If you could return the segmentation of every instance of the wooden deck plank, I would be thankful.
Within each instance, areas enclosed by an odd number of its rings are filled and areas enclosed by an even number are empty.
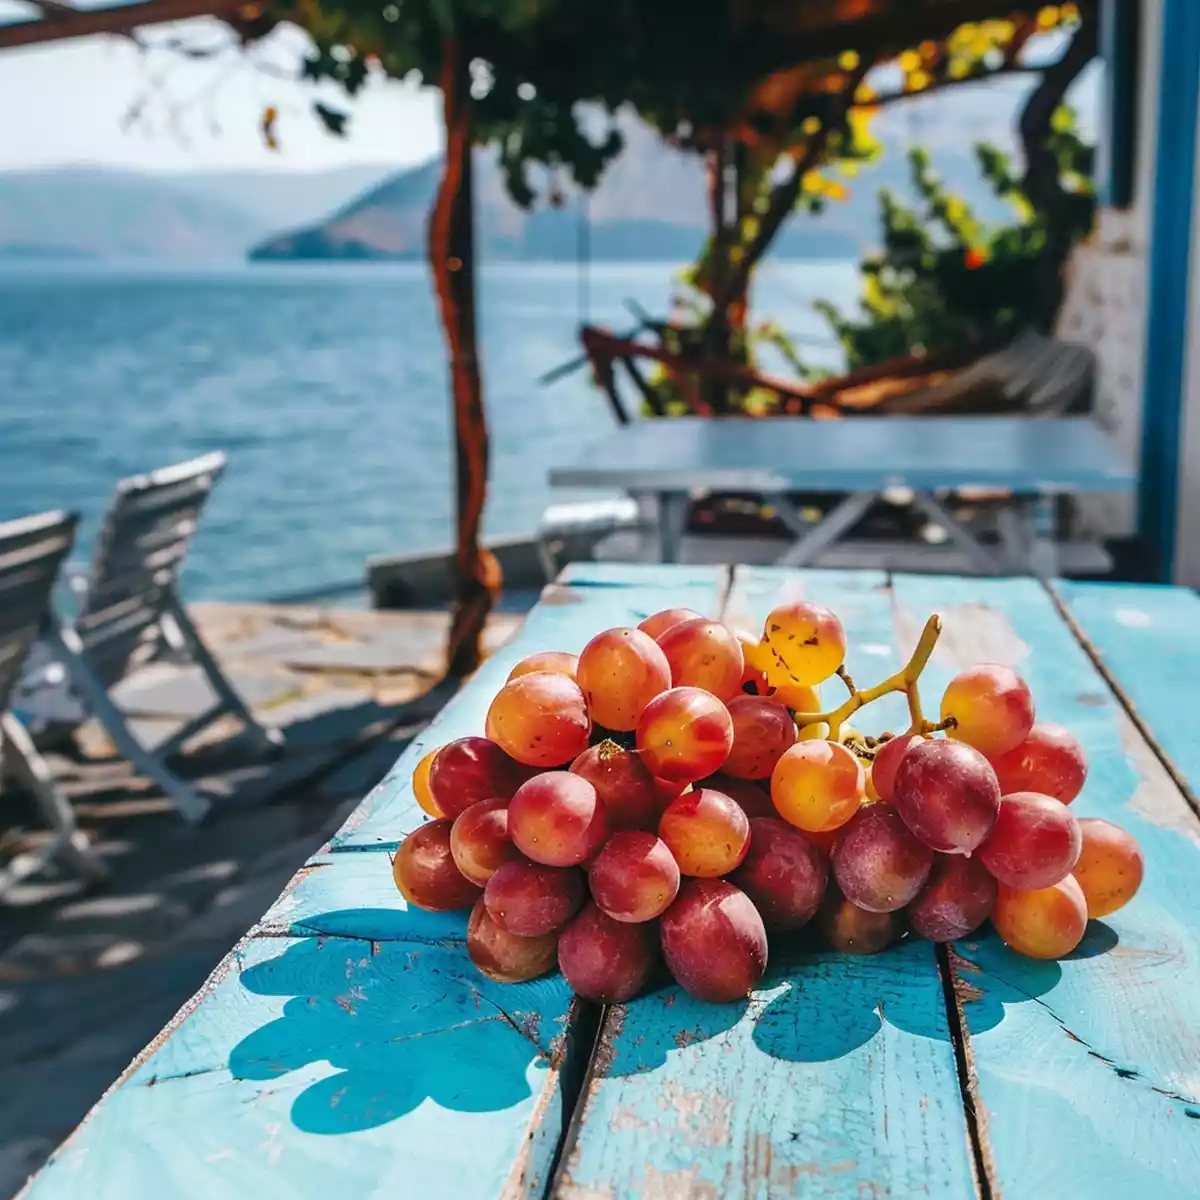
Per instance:
[[[333,850],[392,850],[422,816],[410,789],[412,769],[428,750],[461,736],[482,735],[488,704],[516,662],[529,654],[547,648],[578,652],[595,633],[613,626],[633,625],[657,610],[682,605],[713,616],[719,611],[727,585],[728,568],[717,566],[678,566],[582,563],[571,565],[527,617],[518,637],[499,649],[484,663],[467,687],[449,703],[400,758],[392,771],[372,792],[330,844]]]
[[[1183,588],[1062,581],[1054,586],[1085,638],[1140,719],[1151,730],[1156,744],[1163,750],[1194,795],[1200,795],[1200,741],[1190,720],[1180,720],[1180,713],[1193,708],[1200,671],[1200,596]]]
[[[967,1030],[994,1193],[1012,1196],[1093,1196],[1196,1195],[1200,1189],[1200,942],[1200,825],[1041,587],[1034,580],[980,581],[901,576],[893,582],[900,626],[911,638],[929,611],[942,611],[947,630],[924,678],[926,710],[936,711],[941,689],[953,671],[976,661],[1008,662],[1022,672],[1033,690],[1040,718],[1064,723],[1079,738],[1089,759],[1090,777],[1073,811],[1114,820],[1137,836],[1147,857],[1147,880],[1131,905],[1102,922],[1092,922],[1082,947],[1060,963],[1037,963],[1012,953],[992,934],[959,943],[950,957]],[[1169,669],[1152,656],[1145,669],[1160,674]]]
[[[773,947],[776,960],[748,1004],[714,1006],[694,1001],[675,986],[607,1011],[573,1142],[566,1150],[555,1194],[565,1200],[684,1197],[728,1200],[805,1195],[974,1195],[971,1157],[940,978],[932,946],[916,943],[870,959]],[[799,572],[739,568],[726,612],[730,621],[755,628],[778,599],[803,593],[836,609],[849,631],[848,668],[860,682],[882,678],[894,668],[892,610],[881,573]]]
[[[591,1006],[576,1004],[560,975],[518,987],[490,984],[465,955],[463,914],[442,916],[409,911],[392,884],[387,850],[424,816],[412,802],[408,776],[425,746],[411,747],[366,805],[368,812],[356,831],[310,862],[268,914],[53,1157],[27,1193],[31,1197],[212,1200],[221,1196],[374,1195],[452,1196],[468,1200],[542,1196],[572,1107],[589,1048]],[[719,612],[728,575],[727,568],[585,568],[572,568],[565,584],[551,589],[525,625],[454,700],[432,736],[440,741],[481,730],[488,701],[515,661],[539,648],[578,648],[605,625],[629,624],[670,603]]]

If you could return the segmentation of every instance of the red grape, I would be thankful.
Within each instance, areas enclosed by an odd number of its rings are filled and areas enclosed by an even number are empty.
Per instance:
[[[845,660],[846,640],[844,629],[835,615],[821,606],[802,601],[780,605],[768,615],[755,663],[765,674],[769,683],[776,688],[792,685],[811,687],[832,676]]]
[[[562,867],[579,865],[591,859],[600,848],[608,835],[607,816],[593,785],[578,775],[563,770],[537,775],[519,788],[509,805],[509,830],[511,838],[525,856],[543,865]]]
[[[663,610],[646,618],[638,624],[638,629],[647,634],[657,641],[660,636],[676,625],[692,620],[703,619],[701,614],[686,608],[677,607]]]
[[[713,789],[730,797],[740,806],[749,818],[778,816],[777,812],[771,801],[769,791],[761,783],[735,778],[719,772],[695,783],[695,789]]]
[[[651,701],[643,712],[637,728],[636,743],[644,763],[656,777],[675,782],[692,782],[715,772],[722,766],[731,748],[733,731],[731,718],[725,705],[710,693],[694,687],[679,687],[666,691]]]
[[[901,760],[911,746],[925,740],[921,735],[900,734],[883,743],[876,751],[872,766],[872,781],[879,800],[890,802],[894,794],[895,777]]]
[[[674,625],[656,639],[670,666],[671,687],[700,687],[726,702],[740,693],[744,667],[741,645],[735,635],[719,622],[700,618]]]
[[[610,829],[656,829],[662,811],[668,801],[661,795],[657,782],[638,756],[610,740],[605,740],[583,752],[570,766],[570,770],[592,783],[604,807]]]
[[[421,825],[404,839],[393,860],[393,876],[395,884],[408,903],[429,911],[450,911],[471,906],[480,896],[480,889],[463,875],[455,864],[451,849],[452,821],[440,819]]]
[[[944,721],[953,718],[955,723],[948,736],[973,746],[989,757],[1004,754],[1018,746],[1029,735],[1034,723],[1034,702],[1028,687],[1016,672],[1005,666],[985,663],[962,672],[949,683],[942,700],[941,716]]]
[[[1086,759],[1078,741],[1060,725],[1036,723],[1025,740],[1013,749],[991,759],[1003,795],[1018,792],[1035,792],[1052,797],[1067,805],[1078,796],[1086,779],[1087,771]]]
[[[482,974],[498,982],[513,983],[529,980],[553,971],[559,935],[554,933],[528,938],[509,933],[496,923],[490,915],[484,901],[480,898],[471,912],[467,933],[467,949],[472,962]]]
[[[500,866],[519,857],[519,853],[509,838],[507,801],[500,799],[479,801],[459,815],[453,823],[450,841],[452,856],[460,872],[473,883],[482,887]]]
[[[605,631],[592,638],[581,652],[576,678],[584,693],[592,719],[605,728],[617,731],[629,731],[634,729],[642,712],[650,701],[671,686],[671,670],[663,652],[653,638],[638,629],[618,628]]]
[[[1098,818],[1079,819],[1083,848],[1072,872],[1085,896],[1089,918],[1100,918],[1117,911],[1130,901],[1139,889],[1144,875],[1144,859],[1138,843],[1129,833],[1112,823]]]
[[[741,807],[727,796],[710,788],[686,792],[670,803],[660,820],[658,833],[676,860],[682,873],[689,876],[718,877],[734,869],[744,858],[749,845],[750,830],[749,819]]]
[[[767,961],[767,938],[762,919],[750,899],[733,885],[721,879],[686,879],[682,884],[678,897],[660,920],[661,946],[670,972],[683,989],[699,999],[714,1003],[728,1003],[749,995],[764,973]]]
[[[590,903],[561,934],[558,944],[558,963],[566,982],[577,995],[598,1002],[613,1004],[622,1003],[635,997],[648,981],[659,959],[658,932],[652,923],[634,924],[614,920]]]
[[[984,841],[995,822],[1000,803],[1000,791],[990,764],[982,754],[967,744],[940,739],[931,739],[911,745],[902,757],[894,778],[892,803],[912,832],[931,849],[949,853],[970,853]]]
[[[817,915],[816,922],[828,944],[836,951],[856,955],[868,955],[880,952],[899,938],[903,929],[901,914],[897,912],[876,913],[860,908],[842,895],[832,881]]]
[[[858,907],[877,912],[892,912],[904,907],[920,892],[930,874],[933,852],[912,834],[897,811],[889,805],[876,803],[863,806],[849,822],[833,854],[834,873],[843,895]]]
[[[504,685],[492,700],[486,719],[486,735],[514,759],[525,765],[544,768],[560,766],[569,762],[587,748],[591,727],[586,700],[577,683],[563,675],[549,672],[538,672],[522,676]]]
[[[575,680],[579,657],[569,653],[558,651],[540,651],[525,657],[516,664],[508,676],[508,682],[527,674],[538,673],[553,673],[560,674]]]
[[[915,934],[936,942],[948,942],[965,937],[981,926],[991,913],[997,894],[997,882],[977,858],[940,854],[935,856],[932,872],[924,888],[908,908],[909,924]]]
[[[796,742],[796,726],[786,707],[774,698],[742,695],[730,700],[727,707],[733,724],[733,740],[730,752],[723,766],[724,773],[743,779],[754,780],[769,778],[776,764],[785,751]]]
[[[865,777],[862,765],[848,748],[838,743],[818,740],[798,742],[781,756],[772,773],[770,787],[772,801],[779,814],[791,824],[806,832],[820,832],[835,829],[846,823],[858,810],[864,796]]]
[[[748,852],[742,863],[730,877],[730,882],[746,893],[759,911],[766,929],[772,932],[790,932],[803,926],[813,917],[823,897],[828,879],[828,870],[824,856],[805,836],[783,821],[773,817],[763,817],[750,820],[751,839]]]
[[[674,900],[680,885],[680,870],[667,845],[652,833],[631,830],[614,833],[588,869],[588,881],[593,898],[602,911],[615,920],[626,922],[643,922],[659,917]]]
[[[1085,935],[1088,917],[1086,900],[1081,887],[1071,874],[1047,888],[1031,890],[1010,888],[1001,882],[991,917],[993,925],[1004,942],[1014,950],[1029,957],[1046,960],[1060,958],[1074,950]]]
[[[1070,873],[1080,854],[1082,844],[1079,823],[1061,802],[1036,793],[1026,792],[1004,796],[993,828],[978,850],[978,858],[1000,882],[1014,888],[1032,890],[1049,887]]]
[[[414,796],[422,810],[435,819],[442,818],[446,815],[437,804],[432,795],[429,783],[432,764],[441,748],[437,747],[429,751],[421,758],[413,772],[412,785]]]
[[[771,690],[765,675],[751,660],[757,655],[758,640],[753,636],[740,630],[734,630],[734,635],[737,639],[742,650],[743,660],[742,691],[750,694],[765,695]]]
[[[490,916],[504,931],[524,937],[534,937],[561,930],[582,906],[586,896],[585,877],[578,868],[557,868],[515,859],[499,867],[486,882],[484,898]]]
[[[430,767],[428,786],[432,800],[444,815],[452,820],[474,804],[487,799],[509,799],[531,774],[489,739],[478,737],[464,737],[451,742],[437,752]]]

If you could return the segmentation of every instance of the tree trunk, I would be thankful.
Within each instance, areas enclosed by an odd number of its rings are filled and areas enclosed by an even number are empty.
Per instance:
[[[471,127],[468,55],[458,34],[446,38],[441,84],[447,140],[443,171],[429,225],[429,257],[448,346],[456,457],[456,516],[457,534],[454,605],[447,656],[449,674],[460,677],[473,671],[482,659],[482,634],[494,599],[489,584],[496,585],[494,561],[481,550],[479,537],[486,494],[489,446],[477,350],[473,242]]]

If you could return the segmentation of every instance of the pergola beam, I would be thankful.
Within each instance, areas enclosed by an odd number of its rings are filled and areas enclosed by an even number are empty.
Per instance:
[[[139,27],[185,20],[203,16],[229,17],[246,5],[246,0],[139,0],[135,3],[84,10],[73,8],[56,0],[31,0],[44,14],[43,18],[0,25],[0,50],[101,34],[126,34]]]

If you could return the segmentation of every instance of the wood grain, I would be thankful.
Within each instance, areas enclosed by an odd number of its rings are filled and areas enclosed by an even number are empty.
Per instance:
[[[1035,963],[1008,950],[991,934],[957,944],[949,960],[967,1028],[995,1191],[1008,1196],[1092,1197],[1197,1194],[1200,1187],[1200,993],[1200,852],[1196,819],[1040,586],[1032,580],[971,580],[899,576],[894,581],[898,627],[907,633],[935,609],[943,614],[947,632],[925,675],[927,708],[936,710],[939,692],[955,670],[977,661],[1004,661],[1020,670],[1033,690],[1040,718],[1065,724],[1079,738],[1089,759],[1089,779],[1072,808],[1078,815],[1105,816],[1135,833],[1147,856],[1147,878],[1140,893],[1126,909],[1091,926],[1081,947],[1061,963]]]
[[[692,1000],[676,986],[608,1010],[572,1143],[567,1148],[554,1195],[572,1200],[685,1197],[709,1200],[807,1195],[974,1195],[971,1160],[943,994],[932,945],[918,942],[869,959],[775,947],[767,978],[746,1004],[714,1006]],[[729,621],[757,629],[775,602],[804,595],[837,610],[848,630],[848,669],[863,684],[885,677],[895,668],[891,607],[883,574],[738,569],[727,609]],[[869,711],[872,722],[904,720],[904,703],[888,701]]]

